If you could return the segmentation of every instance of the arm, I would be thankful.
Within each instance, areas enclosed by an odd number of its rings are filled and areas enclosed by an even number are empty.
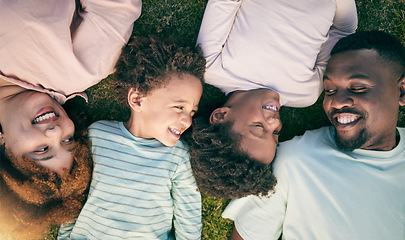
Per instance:
[[[191,166],[189,160],[188,154],[178,166],[172,181],[172,194],[174,205],[174,215],[173,219],[176,238],[178,240],[184,239],[185,240],[200,239],[202,227],[201,218],[201,196],[192,173]]]
[[[65,102],[68,96],[82,91],[95,84],[112,72],[122,49],[131,35],[133,23],[140,15],[141,7],[141,0],[82,0],[80,11],[80,17],[74,16],[77,1],[71,0],[43,0],[40,5],[34,1],[0,1],[0,22],[6,24],[1,24],[0,33],[0,56],[0,67],[2,75],[10,77],[9,81],[28,89],[44,92],[53,95],[54,91],[59,96],[54,96],[61,103]]]
[[[222,215],[223,218],[229,218],[234,221],[234,228],[231,235],[231,240],[236,240],[243,239],[248,240],[261,239],[278,240],[282,232],[288,199],[289,183],[288,170],[281,164],[276,164],[278,159],[276,159],[274,163],[274,174],[277,179],[277,184],[275,188],[275,192],[266,197],[250,196],[244,198],[233,200],[229,203]]]
[[[127,43],[132,33],[133,25],[134,21],[139,18],[141,11],[141,0],[124,0],[120,1],[112,0],[81,0],[82,10],[80,13],[82,20],[80,24],[72,34],[72,43],[73,51],[78,60],[90,75],[95,74],[93,81],[97,82],[104,78],[109,74],[113,72],[115,64],[121,52],[122,47]]]
[[[238,232],[235,226],[234,226],[230,237],[229,240],[243,240],[243,239]]]
[[[317,59],[316,66],[320,70],[321,80],[328,60],[329,60],[331,50],[334,46],[338,40],[355,32],[358,23],[356,7],[354,0],[336,0],[336,10],[334,18],[333,23],[329,31],[329,37],[327,41],[323,43],[321,47],[320,52]]]
[[[231,30],[238,11],[241,4],[242,4],[242,0],[210,0],[207,4],[202,22],[197,40],[197,44],[201,46],[203,54],[207,61],[207,67],[209,67],[217,58],[221,53],[223,45],[224,45]]]
[[[71,233],[75,225],[75,222],[70,222],[68,223],[62,224],[59,229],[57,239],[60,240],[67,240],[71,239],[70,236]]]

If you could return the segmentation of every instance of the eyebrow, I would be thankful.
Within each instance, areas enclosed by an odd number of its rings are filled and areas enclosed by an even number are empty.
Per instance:
[[[188,101],[180,99],[178,100],[174,100],[175,103],[187,103]],[[198,105],[199,104],[193,106],[193,107],[198,109]]]
[[[43,158],[32,158],[32,157],[30,158],[34,161],[46,161],[51,159],[55,157],[55,155],[51,155]],[[69,152],[71,152],[73,151],[73,148],[71,149],[66,150]]]
[[[349,80],[356,79],[360,79],[369,80],[370,78],[369,76],[362,74],[352,74],[354,75],[350,75],[348,78]],[[328,76],[326,74],[323,76],[323,80],[330,80]]]
[[[46,161],[51,159],[55,157],[55,155],[50,155],[52,156],[43,157],[45,158],[41,158],[35,159],[37,158],[32,158],[34,162],[35,161]]]

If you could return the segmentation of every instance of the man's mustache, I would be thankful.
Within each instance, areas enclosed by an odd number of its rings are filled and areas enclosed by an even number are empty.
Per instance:
[[[345,107],[341,109],[334,109],[330,112],[330,116],[334,116],[336,114],[340,114],[344,113],[353,114],[359,115],[360,117],[364,117],[368,115],[366,113],[353,108]]]

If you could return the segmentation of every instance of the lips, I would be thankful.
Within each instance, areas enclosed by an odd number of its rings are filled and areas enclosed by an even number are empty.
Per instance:
[[[181,134],[181,131],[177,130],[178,129],[170,128],[169,126],[169,130],[176,138],[180,138]]]
[[[348,113],[344,112],[342,113],[338,113],[332,114],[332,121],[337,129],[340,129],[345,130],[354,126],[362,119],[362,115],[353,113]]]
[[[262,104],[262,108],[268,110],[276,112],[279,112],[280,108],[280,103],[276,101],[272,101],[267,103],[263,105]]]
[[[50,123],[57,120],[59,116],[55,113],[53,108],[51,107],[43,107],[45,108],[41,108],[36,114],[35,117],[32,121],[32,124],[41,124]]]

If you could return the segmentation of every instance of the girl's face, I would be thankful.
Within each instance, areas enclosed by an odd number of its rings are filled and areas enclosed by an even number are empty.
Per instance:
[[[6,149],[14,156],[18,158],[25,156],[42,166],[61,174],[63,168],[70,169],[73,161],[72,152],[74,145],[73,137],[74,131],[74,124],[60,105],[47,94],[31,91],[25,91],[6,100],[1,104],[4,104],[3,111],[0,116],[0,122],[3,130],[2,138],[0,138],[0,143],[5,145]]]

